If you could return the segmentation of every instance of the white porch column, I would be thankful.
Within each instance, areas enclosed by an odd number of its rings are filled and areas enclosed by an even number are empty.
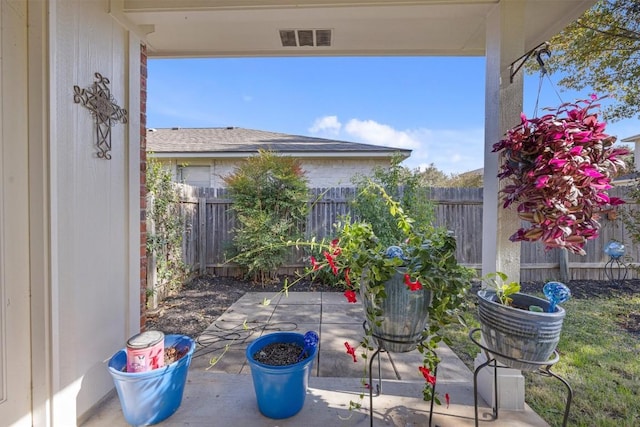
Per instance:
[[[497,178],[498,168],[498,155],[492,152],[492,145],[502,139],[506,130],[519,123],[523,105],[523,70],[516,74],[510,84],[510,63],[524,53],[524,2],[502,0],[487,17],[486,52],[485,137],[482,266],[482,275],[496,271],[501,271],[507,274],[511,280],[519,281],[520,271],[520,244],[509,241],[509,237],[519,228],[520,222],[515,211],[502,209],[502,203],[498,197],[499,183]]]
[[[509,237],[519,228],[520,222],[515,210],[504,210],[498,194],[500,187],[497,176],[499,159],[497,154],[492,152],[492,145],[501,139],[507,129],[520,122],[520,116],[523,106],[523,69],[514,78],[512,84],[510,80],[510,64],[524,53],[524,2],[501,0],[487,17],[486,30],[486,72],[484,182],[483,217],[482,274],[498,271],[504,272],[511,280],[520,281],[520,244],[510,242]],[[498,403],[501,409],[524,409],[524,379],[520,372],[512,369],[498,368]],[[478,386],[480,394],[486,402],[493,405],[493,369],[485,366],[478,374]],[[482,353],[475,360],[476,367],[487,360]]]

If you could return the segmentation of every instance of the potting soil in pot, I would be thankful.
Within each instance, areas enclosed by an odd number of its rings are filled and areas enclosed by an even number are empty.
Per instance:
[[[291,365],[308,358],[308,354],[306,352],[299,360],[299,357],[303,351],[303,347],[295,343],[272,343],[267,345],[253,355],[253,359],[263,364],[275,366],[282,366]]]
[[[164,360],[165,366],[179,360],[188,353],[189,347],[177,348],[173,346],[171,347],[165,348],[164,355]]]

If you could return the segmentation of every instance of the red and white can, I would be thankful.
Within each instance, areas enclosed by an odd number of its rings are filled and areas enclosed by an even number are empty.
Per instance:
[[[127,341],[127,372],[144,372],[159,368],[164,366],[164,334],[159,331],[146,331],[132,337]]]

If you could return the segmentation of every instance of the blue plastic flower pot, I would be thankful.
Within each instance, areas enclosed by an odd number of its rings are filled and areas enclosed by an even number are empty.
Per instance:
[[[158,423],[170,417],[179,407],[181,403],[189,366],[195,349],[195,341],[189,337],[181,335],[165,335],[164,348],[175,347],[180,351],[189,348],[188,353],[176,361],[161,368],[145,372],[125,372],[127,360],[126,349],[122,349],[113,355],[108,364],[109,371],[112,376],[126,421],[133,426],[144,426]]]
[[[274,419],[282,419],[291,417],[297,414],[303,407],[307,390],[309,377],[317,354],[318,346],[313,347],[308,358],[292,365],[282,366],[273,366],[260,363],[253,359],[253,355],[266,346],[273,343],[295,343],[305,348],[304,335],[292,332],[275,332],[258,338],[249,345],[246,350],[246,356],[251,369],[252,377],[259,410],[264,416]]]

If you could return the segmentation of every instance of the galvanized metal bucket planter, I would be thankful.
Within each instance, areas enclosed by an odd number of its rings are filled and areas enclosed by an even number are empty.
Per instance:
[[[549,304],[547,300],[526,294],[518,293],[511,295],[513,299],[513,307],[500,304],[494,290],[479,290],[478,295],[478,311],[482,332],[482,337],[487,348],[494,350],[497,354],[491,354],[499,362],[511,368],[527,371],[532,371],[537,369],[551,357],[559,341],[565,312],[562,307],[557,305],[554,312],[548,313]],[[528,307],[533,305],[541,307],[544,312],[528,311]],[[538,363],[525,363],[529,361]],[[506,356],[502,358],[499,354]],[[527,309],[515,308],[522,307]]]
[[[379,308],[381,315],[377,318],[382,321],[377,325],[367,321],[368,326],[372,328],[372,334],[378,346],[390,352],[408,352],[414,350],[423,339],[422,333],[426,329],[429,318],[429,309],[432,298],[431,291],[425,288],[412,292],[404,282],[404,271],[401,269],[384,284],[386,297],[378,306],[375,302],[373,294],[369,292],[366,283],[366,273],[361,288],[361,298],[367,313],[372,312]]]

